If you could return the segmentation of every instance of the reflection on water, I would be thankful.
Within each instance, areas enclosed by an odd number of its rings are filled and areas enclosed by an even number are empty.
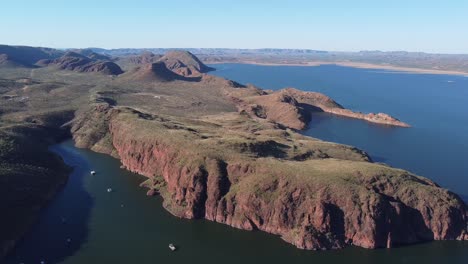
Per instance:
[[[65,163],[74,168],[74,170],[64,188],[45,209],[39,220],[9,259],[9,263],[38,263],[46,257],[48,263],[57,263],[62,261],[67,257],[77,252],[88,239],[88,223],[90,216],[90,212],[94,202],[90,195],[84,187],[84,176],[89,173],[89,164],[85,158],[72,148],[67,148],[60,145],[52,146],[51,150],[61,156]]]

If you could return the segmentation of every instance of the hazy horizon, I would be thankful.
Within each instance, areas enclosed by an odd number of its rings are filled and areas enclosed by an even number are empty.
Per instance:
[[[0,24],[9,26],[1,31],[0,43],[11,45],[37,46],[63,49],[96,47],[108,49],[125,48],[214,48],[247,49],[273,48],[284,49],[305,49],[344,52],[371,51],[401,51],[446,54],[468,54],[468,35],[465,27],[468,23],[468,2],[458,0],[445,3],[438,1],[414,1],[410,3],[399,0],[388,3],[377,3],[371,0],[345,1],[336,0],[317,3],[299,0],[286,2],[280,1],[259,1],[252,3],[246,1],[224,2],[208,0],[195,2],[184,0],[171,3],[159,1],[96,1],[86,0],[75,2],[54,0],[44,1],[19,1],[2,3],[3,14],[0,18]]]
[[[15,46],[19,46],[41,48],[51,48],[59,50],[74,50],[93,49],[116,50],[123,49],[140,50],[163,49],[185,50],[196,49],[204,50],[203,49],[237,50],[265,50],[269,49],[282,50],[302,50],[321,51],[325,52],[348,53],[371,52],[382,52],[389,53],[396,52],[421,53],[437,55],[468,55],[468,53],[445,53],[427,52],[421,51],[399,50],[341,50],[325,50],[310,48],[280,48],[272,47],[250,48],[236,48],[214,47],[118,47],[114,48],[96,47],[69,47],[65,48],[61,47],[39,46],[29,45],[20,45],[13,43],[0,43],[0,45]]]

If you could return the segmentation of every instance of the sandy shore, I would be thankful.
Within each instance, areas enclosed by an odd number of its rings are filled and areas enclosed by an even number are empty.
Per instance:
[[[229,63],[250,64],[268,66],[309,66],[314,67],[324,65],[336,65],[340,66],[357,68],[368,69],[374,69],[394,71],[410,73],[429,74],[454,75],[468,76],[468,72],[441,70],[428,69],[418,68],[404,67],[389,65],[384,65],[367,63],[353,62],[336,62],[318,61],[299,63],[269,63],[253,61],[249,61],[245,60],[245,61],[232,62],[228,61],[222,62],[207,62],[207,64],[218,64]]]

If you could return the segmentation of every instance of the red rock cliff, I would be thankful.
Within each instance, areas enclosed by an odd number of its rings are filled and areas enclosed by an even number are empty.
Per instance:
[[[154,179],[162,176],[166,187],[160,191],[165,200],[163,205],[176,216],[188,218],[203,218],[247,230],[257,229],[279,235],[285,240],[303,249],[323,249],[340,248],[351,244],[367,248],[389,247],[433,240],[468,240],[466,206],[456,195],[439,187],[431,181],[411,174],[405,171],[367,162],[333,159],[315,159],[300,161],[291,161],[272,158],[236,158],[211,155],[199,150],[198,139],[183,142],[182,138],[193,135],[193,131],[185,130],[179,126],[165,136],[156,130],[150,135],[143,135],[137,124],[129,125],[115,112],[108,122],[109,128],[108,134],[117,154],[127,169]],[[141,124],[166,122],[147,117]],[[181,134],[185,136],[167,140],[168,135]],[[108,119],[108,111],[103,111],[102,115]],[[74,132],[79,135],[80,127],[75,127]]]

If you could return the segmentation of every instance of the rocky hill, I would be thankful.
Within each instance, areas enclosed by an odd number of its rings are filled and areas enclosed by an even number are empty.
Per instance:
[[[167,68],[182,76],[198,76],[202,73],[205,73],[214,70],[213,68],[209,67],[204,64],[195,56],[191,53],[187,51],[170,51],[161,58],[160,57],[159,61],[164,62]]]
[[[118,75],[123,73],[122,69],[116,64],[114,62],[98,60],[87,57],[81,54],[75,52],[69,51],[62,56],[56,59],[52,60],[47,59],[38,61],[36,65],[45,66],[54,66],[58,68],[63,70],[67,70],[79,72],[97,72],[102,73],[108,75]]]
[[[157,62],[146,64],[136,68],[132,71],[129,71],[125,77],[130,79],[144,81],[166,82],[176,80],[181,80],[185,79],[185,77],[177,74],[172,71],[168,69],[164,63],[160,61]]]
[[[26,65],[22,65],[22,64],[17,62],[17,61],[12,60],[7,54],[0,54],[0,66],[4,66],[15,67],[28,66]]]
[[[90,49],[75,49],[73,50],[69,50],[71,51],[85,56],[91,59],[96,60],[111,61],[113,57],[102,54],[100,54],[95,52]]]
[[[48,48],[34,47],[20,46],[16,46],[0,45],[0,55],[7,56],[9,61],[15,63],[15,65],[27,66],[30,67],[34,65],[38,61],[44,59],[53,59],[63,55],[64,52],[54,49]]]
[[[163,56],[155,54],[154,54],[150,52],[144,52],[139,55],[135,55],[122,58],[119,59],[121,60],[125,60],[125,59],[132,63],[136,65],[144,64],[148,64],[157,62]]]

